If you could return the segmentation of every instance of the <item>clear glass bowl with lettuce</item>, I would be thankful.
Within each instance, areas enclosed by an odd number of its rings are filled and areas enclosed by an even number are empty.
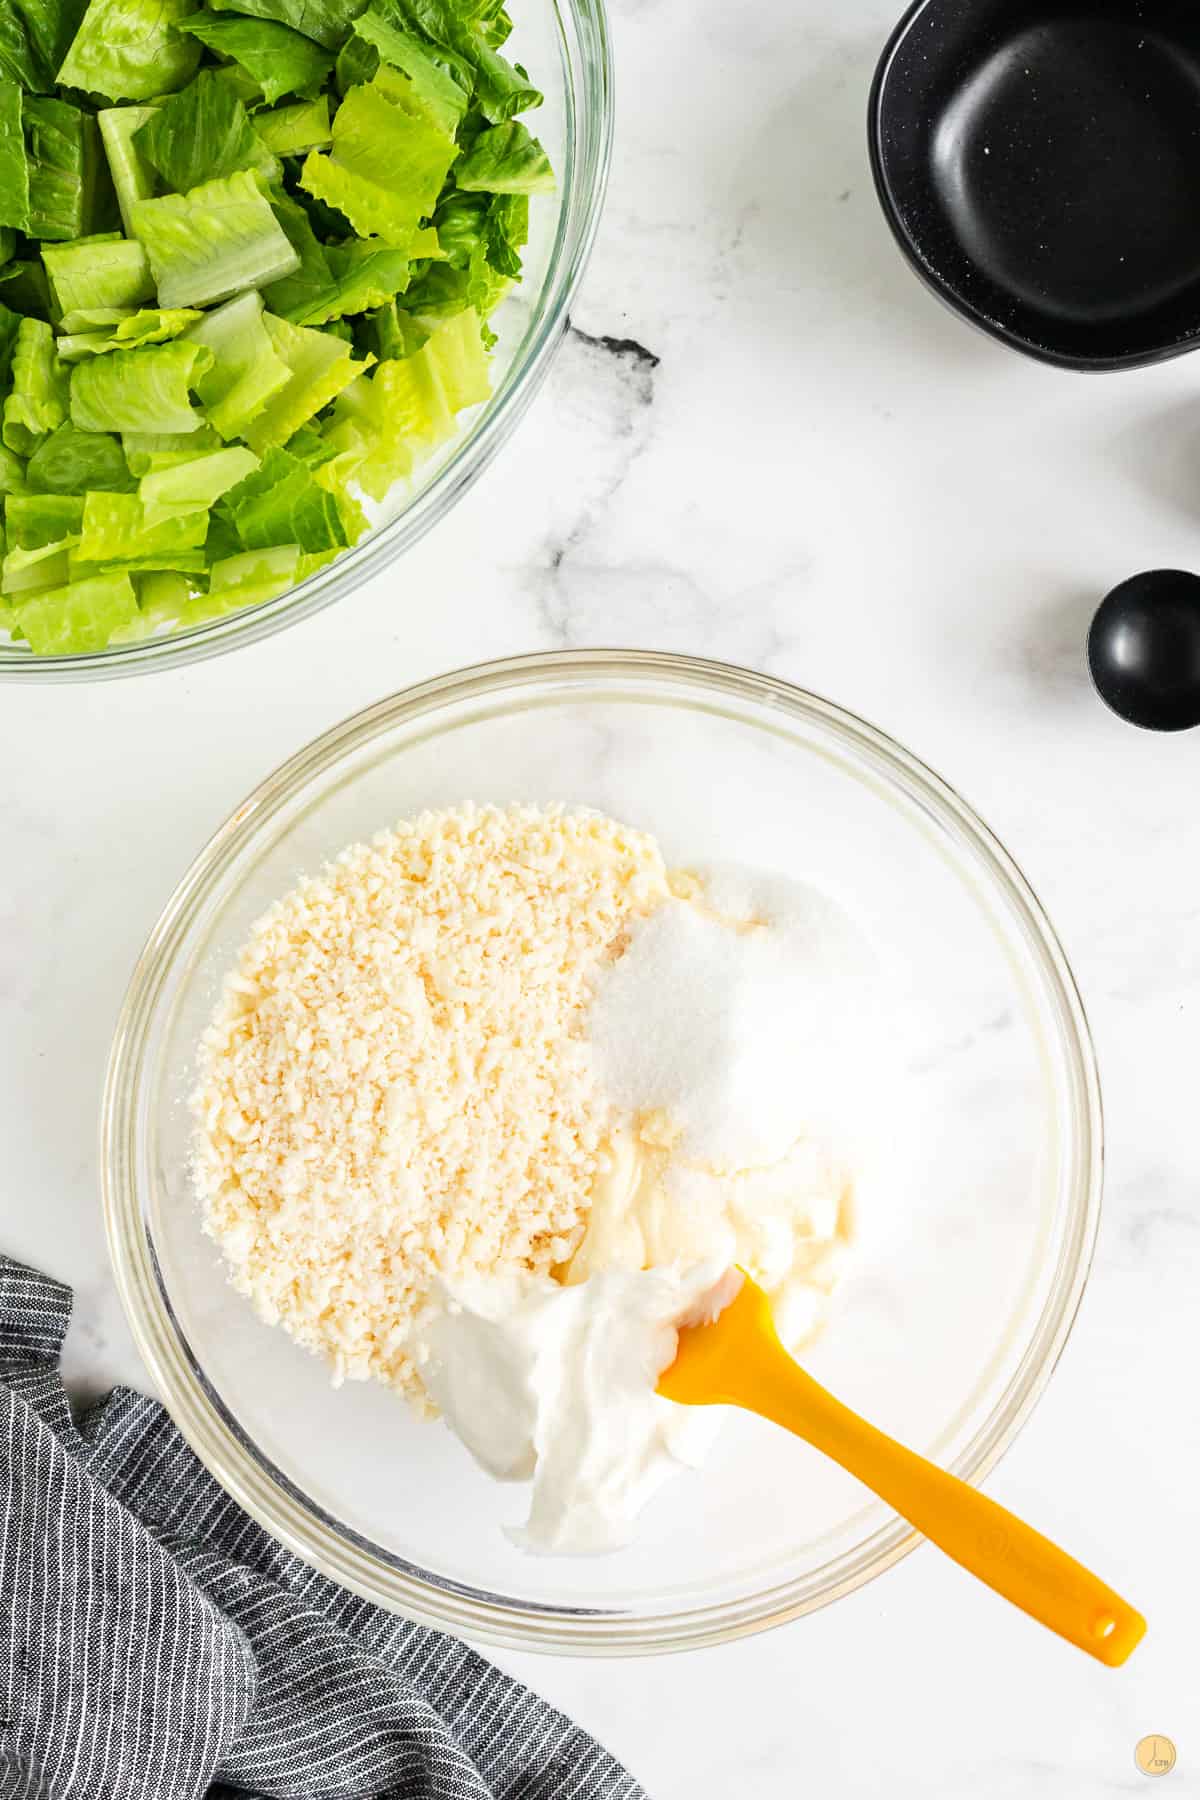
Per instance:
[[[602,0],[514,0],[511,19],[498,0],[31,0],[0,29],[0,675],[92,677],[180,663],[256,638],[335,600],[404,550],[445,513],[505,439],[544,372],[593,238],[604,184],[611,127],[609,51]]]

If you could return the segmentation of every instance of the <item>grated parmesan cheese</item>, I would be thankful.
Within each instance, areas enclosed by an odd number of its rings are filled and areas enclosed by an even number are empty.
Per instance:
[[[590,811],[489,806],[428,813],[345,851],[317,877],[303,880],[259,920],[227,981],[199,1052],[194,1171],[207,1226],[260,1315],[332,1362],[336,1379],[375,1377],[420,1399],[424,1390],[408,1344],[411,1327],[435,1281],[522,1270],[545,1274],[571,1256],[581,1238],[609,1108],[597,1085],[583,1028],[594,974],[636,920],[668,897],[667,874],[655,840]]]

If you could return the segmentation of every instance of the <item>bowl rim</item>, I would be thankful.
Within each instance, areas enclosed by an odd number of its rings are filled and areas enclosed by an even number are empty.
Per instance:
[[[1095,1052],[1082,1001],[1065,953],[1033,890],[1004,846],[951,786],[887,734],[846,709],[774,676],[704,658],[654,651],[594,649],[532,653],[451,671],[396,693],[348,717],[302,747],[265,778],[210,837],[168,899],[134,968],[114,1033],[99,1125],[102,1208],[113,1273],[133,1339],[179,1430],[220,1485],[269,1535],[308,1565],[374,1603],[424,1625],[506,1649],[605,1655],[654,1653],[712,1646],[785,1623],[854,1590],[903,1558],[922,1540],[904,1521],[894,1516],[831,1565],[839,1573],[814,1593],[812,1573],[754,1595],[663,1614],[589,1613],[507,1601],[378,1557],[366,1540],[324,1515],[261,1456],[223,1409],[187,1350],[157,1276],[155,1249],[142,1224],[136,1163],[138,1099],[148,1023],[174,966],[174,959],[214,881],[271,817],[314,778],[388,728],[463,700],[523,690],[549,681],[582,684],[605,676],[632,683],[671,679],[704,695],[756,703],[832,732],[970,846],[1008,904],[1053,1000],[1053,1026],[1069,1066],[1072,1193],[1060,1205],[1064,1236],[1052,1282],[1004,1391],[951,1468],[976,1486],[1001,1458],[1043,1393],[1073,1327],[1090,1269],[1099,1224],[1103,1160],[1103,1116]]]
[[[483,473],[514,431],[543,383],[569,323],[569,311],[587,267],[601,220],[610,170],[615,120],[613,47],[605,0],[548,0],[564,43],[564,13],[587,38],[592,60],[581,63],[578,94],[567,79],[564,167],[560,172],[562,199],[545,275],[536,294],[553,296],[542,318],[529,322],[497,387],[403,511],[302,582],[277,597],[182,630],[82,653],[40,656],[0,641],[0,681],[65,682],[119,678],[187,666],[259,641],[330,606],[379,573],[441,521]],[[590,110],[590,133],[579,121]],[[568,71],[574,65],[564,49],[563,62]]]
[[[912,0],[888,36],[875,68],[869,91],[867,110],[868,155],[875,191],[889,229],[906,262],[928,290],[955,316],[984,334],[1043,364],[1077,373],[1110,373],[1151,366],[1184,355],[1200,347],[1200,318],[1192,335],[1116,355],[1079,355],[1055,349],[1005,325],[961,294],[923,255],[919,241],[907,225],[888,168],[883,143],[888,81],[901,46],[921,15],[944,0]]]

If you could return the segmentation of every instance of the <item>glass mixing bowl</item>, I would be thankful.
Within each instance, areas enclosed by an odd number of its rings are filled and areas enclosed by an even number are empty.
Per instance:
[[[544,93],[544,104],[528,120],[550,155],[557,179],[556,193],[533,197],[523,279],[504,300],[491,321],[499,340],[492,353],[492,396],[467,415],[461,433],[420,468],[412,483],[397,490],[382,510],[381,523],[358,546],[278,598],[188,629],[78,655],[38,656],[0,634],[0,679],[95,679],[181,665],[263,638],[345,596],[392,562],[445,516],[505,443],[539,387],[561,335],[596,232],[607,175],[613,123],[611,51],[604,0],[514,0],[514,29],[504,52],[527,68]]]
[[[591,804],[656,834],[675,865],[736,858],[808,878],[852,900],[898,990],[893,1155],[863,1205],[861,1252],[825,1334],[805,1356],[814,1373],[871,1420],[973,1481],[990,1469],[1030,1412],[1064,1344],[1084,1285],[1099,1214],[1101,1107],[1088,1029],[1066,960],[1038,903],[1010,858],[965,804],[903,748],[839,708],[777,680],[692,658],[600,650],[529,657],[449,675],[377,704],[305,748],[251,795],[201,853],[161,916],[133,977],[111,1056],[103,1121],[104,1207],[117,1280],[140,1349],[173,1415],[201,1458],[242,1506],[297,1555],[374,1601],[433,1625],[509,1646],[562,1651],[651,1651],[713,1643],[812,1611],[883,1571],[915,1543],[909,1527],[809,1447],[747,1415],[731,1414],[708,1467],[679,1477],[646,1510],[635,1545],[603,1558],[522,1555],[499,1527],[520,1517],[525,1490],[493,1484],[442,1426],[417,1421],[397,1395],[373,1384],[331,1388],[328,1372],[228,1287],[216,1248],[202,1233],[188,1174],[193,1053],[224,973],[267,904],[344,845],[421,808],[517,799]]]

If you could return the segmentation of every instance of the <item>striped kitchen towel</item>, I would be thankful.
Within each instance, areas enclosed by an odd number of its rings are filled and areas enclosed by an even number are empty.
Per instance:
[[[158,1403],[119,1388],[76,1423],[59,1375],[59,1353],[70,1315],[71,1291],[40,1273],[0,1258],[0,1800],[186,1800],[247,1795],[293,1800],[641,1800],[641,1787],[581,1729],[460,1643],[397,1618],[339,1588],[283,1550],[232,1502],[199,1464]]]

